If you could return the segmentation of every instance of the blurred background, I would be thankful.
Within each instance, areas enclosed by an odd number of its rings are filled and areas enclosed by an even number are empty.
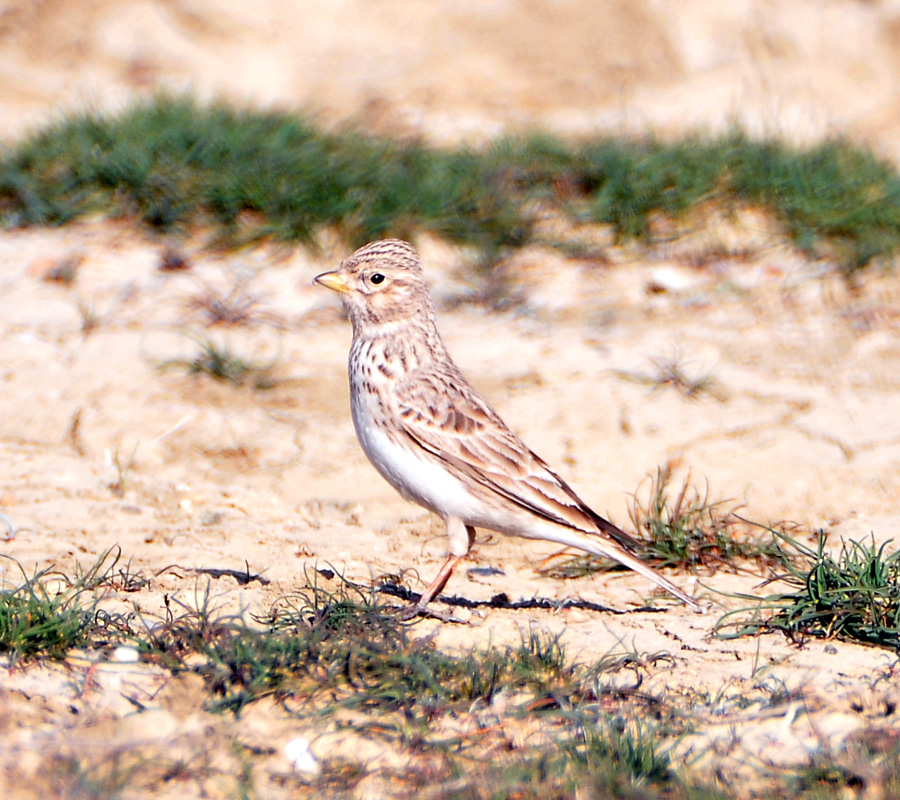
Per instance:
[[[199,99],[226,98],[257,107],[312,111],[323,121],[352,119],[381,134],[415,132],[441,143],[478,140],[504,131],[540,126],[559,133],[646,131],[675,134],[690,130],[715,132],[737,122],[751,133],[770,133],[805,143],[839,131],[895,160],[900,157],[897,77],[900,65],[900,0],[602,0],[304,0],[261,0],[253,4],[232,0],[9,0],[0,4],[0,131],[6,140],[58,114],[87,107],[104,110],[160,89],[193,92]]]

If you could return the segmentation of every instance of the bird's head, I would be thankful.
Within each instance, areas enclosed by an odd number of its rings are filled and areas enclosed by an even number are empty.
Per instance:
[[[356,332],[361,333],[392,323],[402,323],[408,320],[433,317],[432,305],[424,279],[420,259],[411,245],[400,240],[388,239],[367,244],[343,261],[337,270],[321,274],[314,278],[316,282],[339,293]]]

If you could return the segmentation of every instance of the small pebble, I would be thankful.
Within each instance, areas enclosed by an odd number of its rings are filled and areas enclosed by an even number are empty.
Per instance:
[[[321,770],[320,764],[310,750],[308,740],[303,737],[296,737],[287,742],[284,748],[285,755],[291,764],[293,769],[297,771],[312,775],[317,775]]]
[[[112,660],[121,663],[137,663],[140,659],[140,655],[137,648],[130,646],[123,645],[115,648],[112,654]]]
[[[159,271],[168,272],[173,272],[182,271],[190,269],[191,265],[187,258],[180,252],[172,248],[166,248],[162,253],[157,267]]]

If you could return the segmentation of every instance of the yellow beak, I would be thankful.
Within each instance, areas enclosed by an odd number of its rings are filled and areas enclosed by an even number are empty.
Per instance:
[[[313,281],[342,294],[347,294],[350,290],[345,278],[336,272],[326,272],[315,277]]]

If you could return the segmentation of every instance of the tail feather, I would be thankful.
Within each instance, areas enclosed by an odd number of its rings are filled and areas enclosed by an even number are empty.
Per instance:
[[[614,560],[651,580],[696,610],[700,610],[698,603],[685,592],[664,576],[631,553],[617,542],[607,539],[601,535],[592,535],[574,530],[560,528],[551,535],[544,533],[544,537],[565,545],[575,547],[589,553]]]

